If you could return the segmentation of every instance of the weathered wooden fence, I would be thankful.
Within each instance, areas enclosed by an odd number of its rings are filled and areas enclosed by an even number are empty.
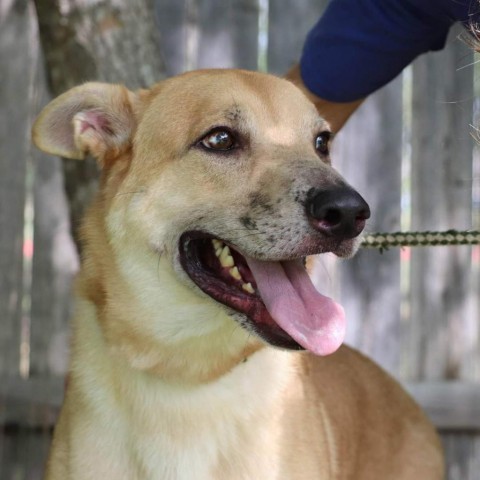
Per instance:
[[[61,399],[68,352],[69,287],[79,262],[70,230],[69,207],[62,183],[66,168],[70,203],[92,194],[80,181],[72,187],[72,167],[38,152],[30,145],[29,131],[33,118],[48,97],[45,71],[33,0],[1,0],[0,5],[0,469],[0,480],[40,479],[53,424]],[[319,288],[340,298],[348,313],[349,342],[370,355],[407,385],[440,429],[446,449],[449,480],[478,480],[480,476],[480,249],[476,247],[430,247],[383,252],[363,250],[352,260],[339,262],[328,256],[318,261],[314,271]],[[374,213],[368,231],[425,230],[480,228],[480,168],[471,125],[479,125],[480,110],[475,98],[473,53],[453,34],[445,51],[421,57],[404,75],[367,100],[340,134],[334,152],[334,163],[368,200]],[[325,0],[229,0],[160,0],[154,8],[161,38],[151,40],[169,75],[200,67],[241,67],[283,74],[299,57],[305,34],[323,11]],[[133,35],[134,29],[128,17],[91,16],[87,33],[77,43],[107,57],[117,34]],[[162,68],[162,62],[133,75],[135,48],[124,46],[125,61],[131,64],[123,79],[121,64],[112,61],[108,72],[98,68],[92,75],[136,87]],[[101,5],[107,13],[115,2],[82,2]],[[128,3],[132,13],[142,4],[137,0]],[[70,59],[64,68],[74,68],[75,62]],[[49,80],[60,89],[61,80]],[[105,41],[109,29],[116,30]]]

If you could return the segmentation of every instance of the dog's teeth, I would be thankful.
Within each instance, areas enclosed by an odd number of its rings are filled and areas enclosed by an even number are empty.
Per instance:
[[[222,249],[223,247],[223,242],[217,239],[212,239],[212,243],[215,250]]]
[[[237,267],[235,266],[229,270],[230,275],[235,279],[240,281],[242,278]]]
[[[233,267],[234,265],[234,260],[232,256],[230,254],[230,250],[228,246],[225,246],[222,251],[220,255],[220,262],[223,267]]]
[[[245,283],[242,285],[242,289],[249,293],[253,294],[255,292],[250,282],[249,283]]]
[[[219,258],[223,249],[223,242],[217,239],[212,239],[212,244],[214,248],[215,254]]]

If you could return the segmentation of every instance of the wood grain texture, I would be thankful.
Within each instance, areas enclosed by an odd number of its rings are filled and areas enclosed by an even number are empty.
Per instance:
[[[439,54],[430,54],[418,60],[413,69],[412,140],[412,229],[419,230],[456,228],[460,230],[472,228],[472,154],[473,142],[470,136],[470,126],[472,119],[473,76],[471,69],[461,67],[472,62],[472,52],[452,33],[446,49]],[[471,310],[472,295],[479,297],[472,289],[471,247],[444,247],[413,250],[411,259],[410,296],[411,312],[405,330],[408,341],[405,345],[406,375],[412,379],[434,379],[480,380],[478,369],[480,345],[478,331],[478,312]],[[448,479],[478,479],[480,451],[479,435],[443,436],[448,469]],[[462,407],[462,397],[458,396],[458,402],[452,413]],[[453,390],[448,394],[457,398]]]
[[[304,42],[307,34],[320,17],[328,2],[324,0],[313,1],[309,0],[299,0],[294,3],[284,0],[277,0],[268,2],[269,6],[268,35],[268,46],[267,63],[269,72],[280,75],[284,75],[292,65],[299,61]]]
[[[198,1],[197,5],[198,33],[197,60],[193,68],[209,68],[213,67],[224,68],[242,68],[257,70],[258,42],[258,0],[234,0],[227,2],[220,0],[211,0],[207,2]]]
[[[23,291],[23,257],[24,213],[26,193],[26,176],[28,157],[31,151],[28,128],[26,123],[30,115],[31,104],[28,94],[32,73],[29,45],[31,27],[27,14],[28,7],[23,1],[0,8],[0,64],[8,67],[8,76],[2,66],[0,86],[0,103],[2,107],[0,118],[0,353],[0,374],[19,372],[20,340]]]
[[[470,135],[472,116],[473,79],[471,69],[458,69],[473,59],[471,51],[452,34],[446,49],[441,54],[430,54],[418,60],[413,69],[412,146],[412,230],[472,229],[472,157],[473,141]],[[411,320],[409,325],[410,343],[406,348],[411,352],[408,376],[419,379],[461,378],[468,379],[480,378],[472,368],[472,355],[477,358],[480,347],[477,319],[469,307],[472,291],[471,247],[444,247],[412,250],[411,273]]]

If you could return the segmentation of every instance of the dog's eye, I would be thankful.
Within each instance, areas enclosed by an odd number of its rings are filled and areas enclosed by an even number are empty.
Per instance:
[[[327,131],[319,133],[315,140],[315,148],[319,154],[324,155],[328,155],[329,153],[329,142],[330,144],[331,133]]]
[[[213,150],[222,151],[226,151],[230,150],[234,148],[236,144],[234,136],[230,132],[226,130],[221,129],[217,129],[207,134],[200,142],[202,146],[208,149]]]

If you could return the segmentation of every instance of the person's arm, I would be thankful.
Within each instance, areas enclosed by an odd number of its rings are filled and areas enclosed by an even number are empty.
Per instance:
[[[300,67],[298,63],[289,70],[285,76],[285,78],[289,80],[302,90],[307,97],[313,102],[321,116],[329,123],[333,132],[338,132],[343,126],[354,111],[360,106],[364,99],[361,99],[350,102],[336,103],[321,98],[312,93],[304,84],[300,72]]]
[[[331,124],[333,130],[337,132],[367,96],[385,85],[394,78],[422,52],[443,49],[450,26],[458,20],[466,22],[472,19],[469,0],[454,1],[450,0],[330,0],[324,13],[307,37],[299,64],[293,67],[287,74],[287,78],[301,88],[314,103],[319,111]]]

